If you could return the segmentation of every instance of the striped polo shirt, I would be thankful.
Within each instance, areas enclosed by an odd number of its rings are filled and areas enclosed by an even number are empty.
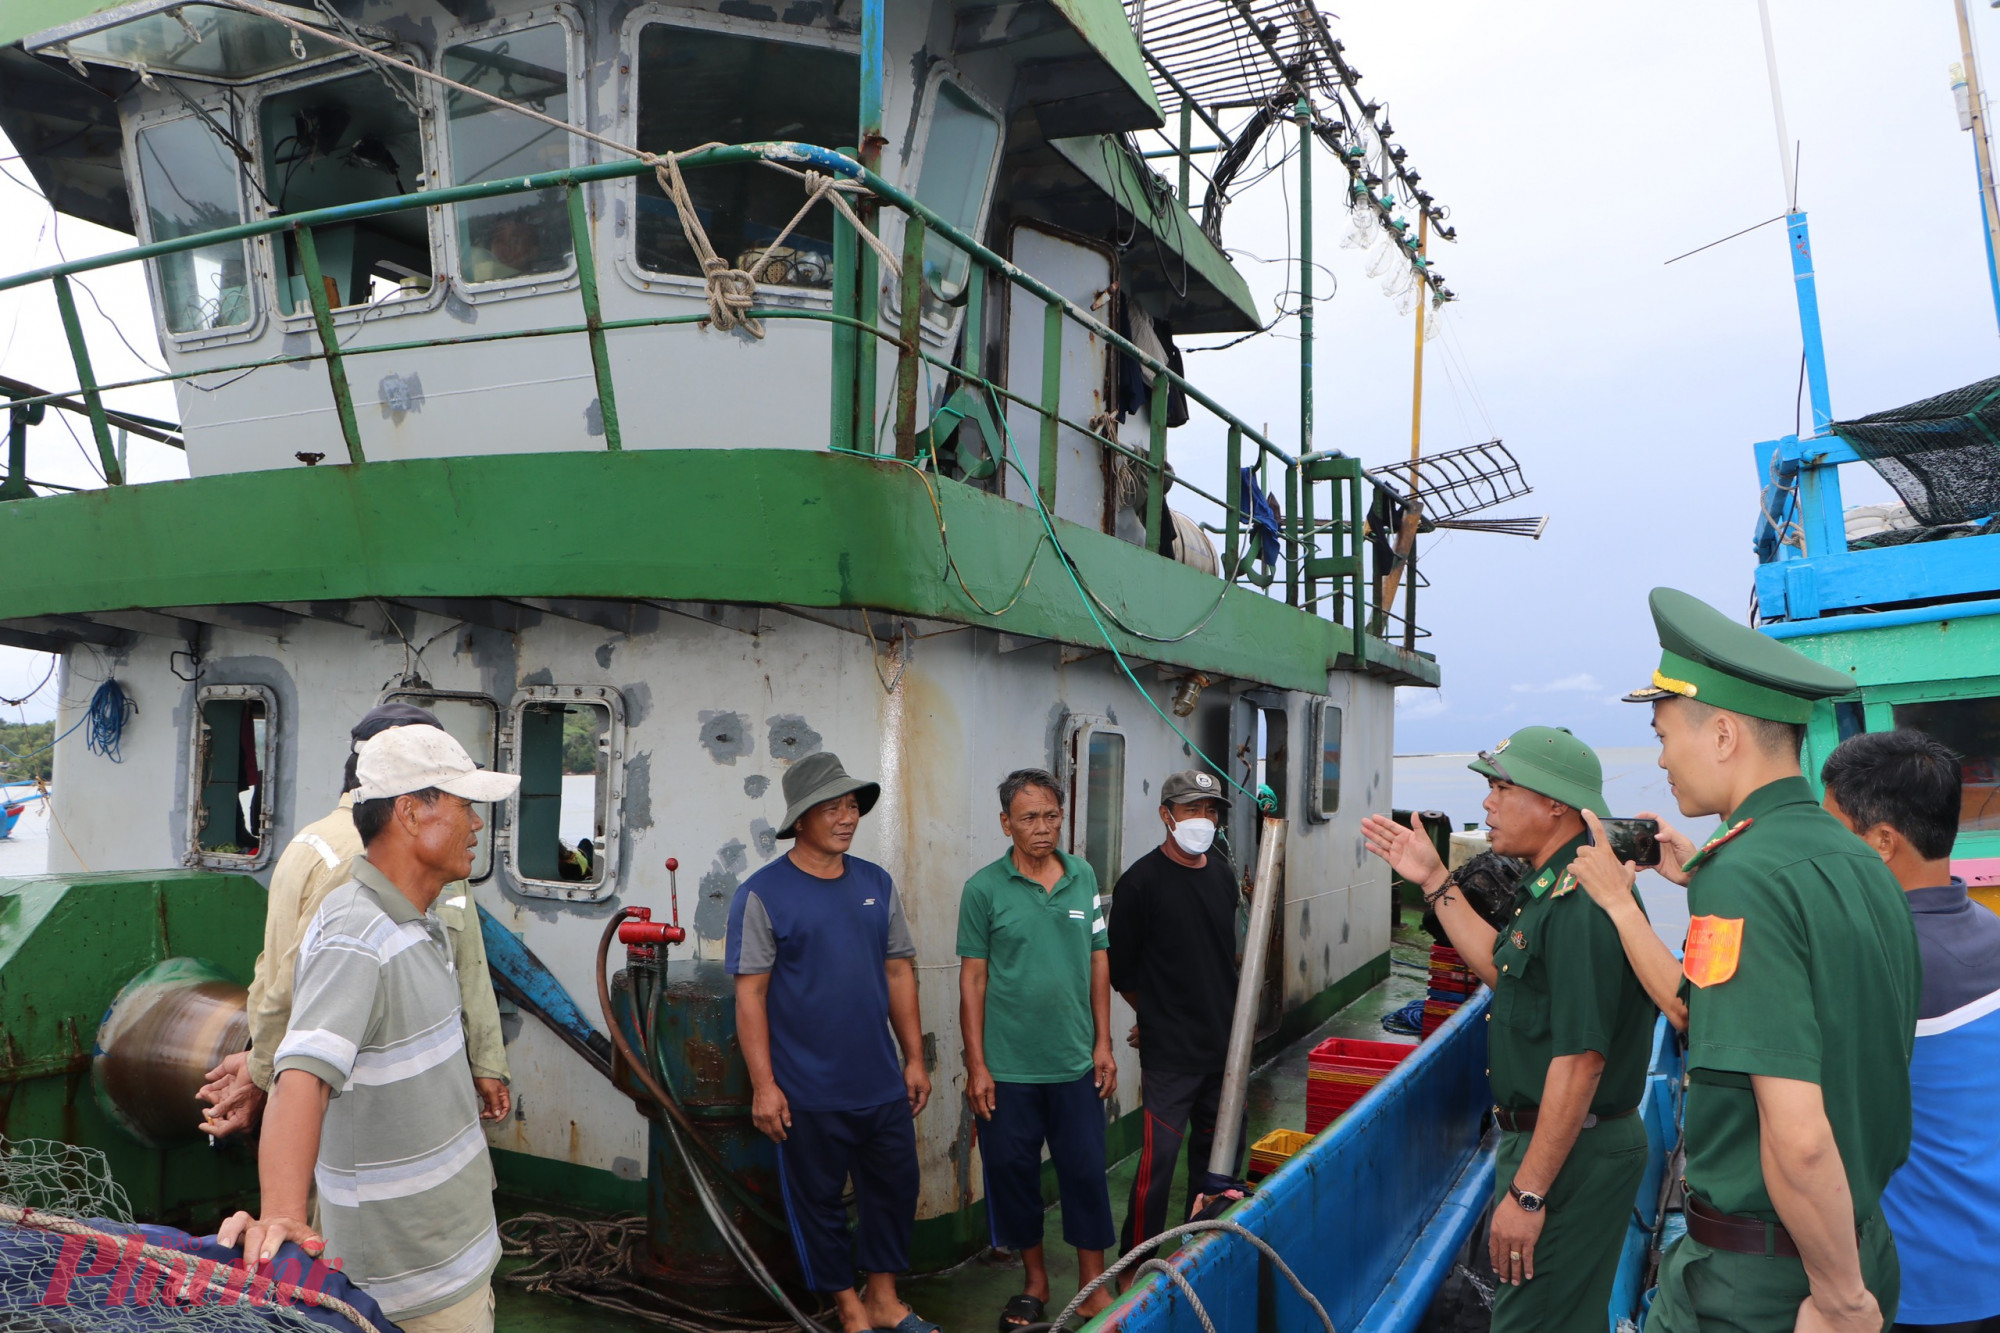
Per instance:
[[[341,1259],[345,1274],[375,1298],[393,1321],[429,1314],[464,1299],[488,1281],[501,1254],[492,1200],[494,1181],[464,1043],[459,988],[445,926],[434,908],[420,913],[366,857],[353,861],[353,879],[330,892],[306,929],[299,946],[291,1024],[275,1059],[275,1070],[304,1069],[334,1090],[322,1128],[315,1174],[328,1259]]]

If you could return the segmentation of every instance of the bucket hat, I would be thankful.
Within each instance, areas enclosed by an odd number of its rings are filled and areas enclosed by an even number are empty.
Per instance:
[[[855,778],[847,774],[839,758],[832,753],[820,752],[796,761],[784,774],[782,785],[787,804],[783,822],[775,835],[780,838],[793,838],[797,821],[814,806],[852,793],[856,793],[861,813],[866,816],[880,797],[879,783]]]
[[[1490,751],[1484,751],[1466,767],[1477,773],[1519,786],[1579,810],[1588,810],[1600,817],[1609,817],[1609,808],[1602,795],[1602,764],[1592,749],[1566,729],[1540,726],[1521,728]]]

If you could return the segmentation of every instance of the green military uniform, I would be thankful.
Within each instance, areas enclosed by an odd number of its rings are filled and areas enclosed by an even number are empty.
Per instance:
[[[1900,1279],[1894,1244],[1878,1206],[1882,1189],[1908,1152],[1912,1132],[1908,1069],[1920,994],[1919,954],[1909,910],[1895,880],[1874,853],[1820,808],[1803,776],[1772,782],[1748,796],[1690,863],[1690,929],[1681,990],[1689,1005],[1688,1087],[1684,1110],[1688,1191],[1712,1212],[1778,1223],[1762,1172],[1759,1116],[1750,1078],[1762,1076],[1818,1083],[1852,1195],[1863,1278],[1882,1310],[1885,1328],[1894,1323]],[[1665,655],[1652,687],[1627,697],[1643,702],[1678,695],[1753,717],[1802,724],[1816,699],[1852,691],[1851,681],[1681,593],[1660,588],[1651,602]],[[1648,1329],[1789,1333],[1810,1287],[1797,1257],[1710,1248],[1689,1236],[1666,1255]]]
[[[1567,872],[1584,840],[1581,836],[1557,851],[1524,882],[1492,954],[1498,976],[1489,1016],[1489,1074],[1496,1106],[1512,1112],[1538,1107],[1552,1059],[1590,1051],[1606,1060],[1589,1112],[1598,1122],[1580,1133],[1546,1196],[1545,1223],[1534,1254],[1535,1277],[1519,1286],[1501,1285],[1494,1298],[1492,1328],[1498,1333],[1603,1333],[1620,1250],[1648,1157],[1644,1124],[1633,1113],[1643,1093],[1656,1011],[1630,967],[1615,926]],[[1587,746],[1563,730],[1531,726],[1469,767],[1601,816],[1608,812],[1601,795],[1601,765]],[[1532,1140],[1532,1131],[1502,1131],[1493,1202],[1502,1202]]]

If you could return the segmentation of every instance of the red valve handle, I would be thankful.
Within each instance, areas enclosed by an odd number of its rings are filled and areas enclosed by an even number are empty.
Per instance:
[[[685,940],[685,930],[678,925],[652,921],[650,909],[643,907],[629,908],[630,915],[618,926],[618,937],[621,943],[628,945],[645,945],[678,944]]]

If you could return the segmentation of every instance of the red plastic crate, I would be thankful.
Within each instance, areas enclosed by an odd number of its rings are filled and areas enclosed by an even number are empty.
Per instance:
[[[1318,1045],[1309,1053],[1309,1070],[1351,1070],[1359,1072],[1383,1072],[1394,1067],[1416,1050],[1415,1046],[1405,1043],[1371,1041],[1349,1038],[1330,1038]]]

